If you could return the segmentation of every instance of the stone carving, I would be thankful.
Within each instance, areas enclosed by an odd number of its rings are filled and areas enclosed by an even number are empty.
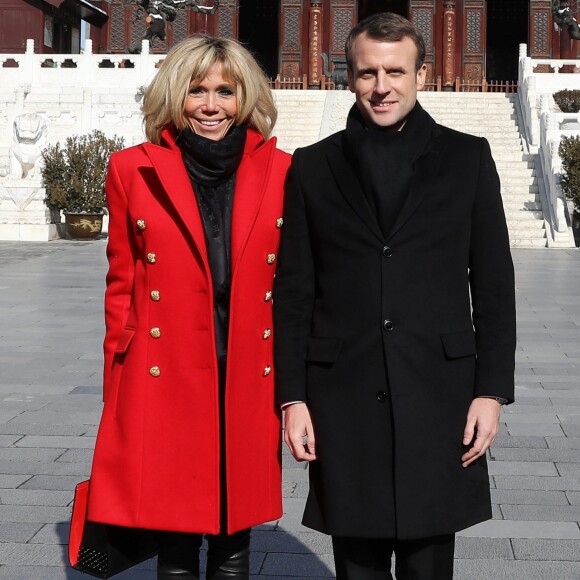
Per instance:
[[[560,0],[552,0],[552,14],[555,22],[560,29],[566,27],[569,35],[572,39],[579,40],[580,38],[580,27],[574,17],[573,17],[569,2]]]
[[[11,169],[10,174],[15,177],[24,179],[35,176],[36,162],[40,158],[42,146],[45,144],[47,127],[44,117],[36,113],[20,114],[16,118],[13,125],[13,136],[14,142],[10,149]]]

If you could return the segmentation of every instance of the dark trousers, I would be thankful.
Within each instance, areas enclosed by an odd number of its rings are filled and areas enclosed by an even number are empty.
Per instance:
[[[452,580],[454,556],[455,536],[451,534],[423,539],[402,541],[393,539],[357,538],[334,536],[332,538],[337,580],[392,580],[391,569],[392,556],[395,555],[395,580]]]
[[[206,577],[210,579],[215,578],[220,580],[224,578],[240,580],[247,580],[249,576],[248,564],[250,537],[250,528],[233,534],[206,535],[208,546],[206,572]],[[160,548],[158,556],[158,577],[163,577],[168,571],[190,573],[185,578],[199,578],[199,557],[201,544],[204,536],[200,534],[195,534],[172,532],[160,532]]]

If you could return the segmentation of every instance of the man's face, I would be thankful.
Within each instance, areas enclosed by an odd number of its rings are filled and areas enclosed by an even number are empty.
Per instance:
[[[356,103],[362,115],[368,120],[381,127],[388,127],[395,131],[402,129],[408,115],[415,105],[417,91],[424,87],[426,74],[425,64],[416,71],[417,48],[412,40],[406,37],[396,42],[384,42],[371,39],[364,32],[355,39],[352,48],[352,70],[348,70],[349,88],[356,96]]]

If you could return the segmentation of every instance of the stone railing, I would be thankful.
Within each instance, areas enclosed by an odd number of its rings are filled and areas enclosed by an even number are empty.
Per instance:
[[[138,91],[149,84],[157,72],[157,68],[164,58],[164,55],[150,54],[148,41],[142,41],[141,54],[92,54],[92,40],[86,39],[83,54],[34,54],[34,41],[29,39],[26,43],[26,53],[0,55],[0,77],[3,87],[10,86],[22,87],[28,93],[34,85],[92,88],[104,86],[130,88]]]
[[[143,40],[141,54],[113,55],[93,54],[91,40],[86,40],[83,54],[34,54],[34,42],[28,39],[25,54],[0,54],[0,240],[48,240],[57,237],[56,216],[51,215],[44,204],[45,191],[41,181],[39,169],[41,150],[48,144],[54,144],[74,134],[85,134],[97,129],[112,137],[116,135],[123,137],[127,146],[143,141],[142,119],[140,108],[144,90],[154,77],[165,55],[150,54],[148,42]]]
[[[542,95],[540,113],[540,144],[538,155],[541,163],[542,175],[537,177],[542,179],[547,203],[544,206],[544,214],[552,229],[552,237],[556,246],[560,242],[565,243],[570,241],[571,229],[571,219],[568,205],[561,188],[562,161],[558,151],[562,136],[580,136],[580,114],[574,113],[552,112],[549,95]]]
[[[522,132],[531,153],[537,154],[539,161],[536,165],[545,220],[550,227],[549,245],[573,245],[570,211],[560,185],[562,164],[558,151],[562,135],[580,135],[580,115],[560,112],[553,100],[553,92],[564,89],[580,89],[580,74],[566,73],[559,72],[566,66],[570,71],[580,70],[580,60],[544,59],[532,59],[526,56],[528,46],[521,43],[519,58],[519,84],[518,95],[523,121]],[[554,72],[537,72],[539,68],[548,69]]]
[[[542,59],[533,59],[527,56],[527,44],[519,44],[519,75],[518,82],[519,86],[518,93],[521,109],[523,114],[525,137],[531,149],[535,149],[539,146],[540,132],[540,98],[544,93],[551,97],[554,92],[564,89],[580,89],[580,74],[572,74],[559,72],[565,67],[576,70],[580,70],[580,60]],[[542,67],[549,68],[554,72],[533,72]]]

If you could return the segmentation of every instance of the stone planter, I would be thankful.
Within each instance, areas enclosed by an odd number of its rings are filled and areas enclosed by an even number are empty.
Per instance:
[[[98,237],[102,231],[103,219],[103,214],[83,214],[65,213],[65,219],[67,234],[73,239],[94,239]]]

